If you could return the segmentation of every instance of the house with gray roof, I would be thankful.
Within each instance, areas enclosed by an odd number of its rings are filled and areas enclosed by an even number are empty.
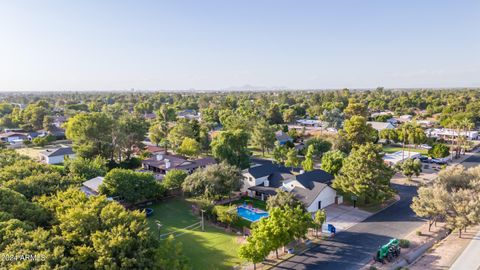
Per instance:
[[[276,195],[278,189],[293,193],[295,198],[303,202],[308,212],[314,212],[336,202],[337,196],[336,191],[330,185],[334,179],[333,175],[318,169],[308,172],[301,171],[299,174],[294,174],[287,168],[280,165],[268,163],[256,164],[247,169],[243,170],[244,184],[242,191],[247,195],[265,200],[270,196]]]
[[[102,183],[103,183],[104,177],[99,176],[92,179],[86,181],[82,183],[81,191],[82,190],[87,196],[97,196],[99,193],[99,188]]]
[[[216,164],[215,159],[211,157],[207,157],[196,159],[188,159],[182,156],[169,154],[156,154],[150,158],[142,161],[142,167],[144,170],[152,172],[157,180],[161,180],[168,171],[175,169],[184,171],[190,174],[194,171],[199,168],[203,168],[209,165]]]
[[[48,164],[59,164],[64,163],[65,158],[75,158],[75,154],[72,148],[73,147],[59,147],[61,148],[56,148],[44,150],[39,153],[40,159],[42,161]]]

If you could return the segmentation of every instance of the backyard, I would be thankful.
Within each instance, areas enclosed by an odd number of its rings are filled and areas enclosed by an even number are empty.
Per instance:
[[[154,211],[153,215],[147,219],[153,232],[158,230],[154,220],[158,220],[162,223],[161,234],[172,232],[176,232],[175,235],[185,233],[176,237],[178,241],[182,242],[184,254],[189,258],[191,263],[195,269],[229,269],[244,262],[238,256],[239,242],[241,238],[237,235],[225,232],[225,230],[217,228],[206,223],[204,232],[199,228],[192,230],[181,229],[200,221],[200,218],[192,213],[191,208],[191,204],[180,198],[174,198],[151,206]]]

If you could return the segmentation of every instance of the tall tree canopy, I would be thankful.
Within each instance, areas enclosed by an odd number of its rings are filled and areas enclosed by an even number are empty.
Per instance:
[[[241,172],[237,167],[224,163],[219,163],[221,164],[210,165],[204,168],[198,169],[192,174],[186,177],[186,178],[182,185],[184,191],[197,196],[203,196],[207,198],[213,198],[230,195],[232,191],[239,191],[243,184],[243,178]]]
[[[242,169],[249,167],[249,154],[247,146],[248,146],[248,135],[245,131],[241,130],[236,130],[234,131],[223,131],[214,137],[211,144],[213,156],[220,161],[225,161],[230,164],[238,167]]]
[[[382,158],[381,147],[372,143],[368,143],[353,149],[351,153],[345,160],[342,168],[334,181],[333,186],[343,192],[348,194],[352,194],[364,199],[367,204],[371,200],[378,201],[382,201],[388,197],[392,191],[390,187],[390,180],[394,173],[392,169],[385,164]]]

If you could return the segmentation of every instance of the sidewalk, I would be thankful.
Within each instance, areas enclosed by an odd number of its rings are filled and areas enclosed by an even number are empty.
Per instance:
[[[462,234],[462,238],[458,238],[458,233],[455,231],[448,236],[437,244],[429,251],[423,255],[417,260],[409,266],[409,269],[414,270],[437,269],[449,269],[465,248],[475,236],[479,230],[480,226],[468,228],[466,234],[464,231]],[[469,268],[460,268],[463,269],[471,269]],[[478,242],[478,236],[477,239]]]
[[[472,239],[470,243],[460,256],[459,256],[450,269],[452,270],[475,269],[480,269],[480,256],[479,258],[480,250],[480,229],[476,236]]]

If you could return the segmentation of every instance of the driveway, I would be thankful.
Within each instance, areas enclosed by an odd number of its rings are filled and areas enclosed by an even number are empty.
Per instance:
[[[372,215],[372,213],[362,210],[358,208],[354,208],[351,206],[332,204],[325,208],[327,215],[327,221],[324,227],[328,224],[332,224],[336,228],[337,234],[342,231],[344,231],[357,224],[361,222],[367,218]]]
[[[410,208],[411,198],[416,195],[416,187],[392,184],[393,188],[397,189],[400,199],[397,203],[383,210],[345,231],[339,233],[332,239],[322,241],[320,245],[313,248],[301,255],[295,256],[272,269],[320,269],[325,270],[358,269],[364,266],[372,257],[377,248],[381,245],[386,243],[392,238],[402,238],[414,230],[422,225],[424,221],[415,216],[414,212]]]

